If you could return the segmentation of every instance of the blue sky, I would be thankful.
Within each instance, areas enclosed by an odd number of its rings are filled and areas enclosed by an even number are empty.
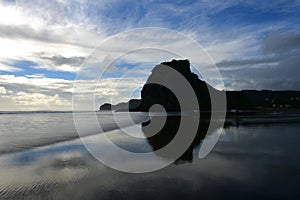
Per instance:
[[[113,35],[136,28],[151,27],[158,27],[178,31],[186,35],[202,45],[217,65],[227,90],[256,89],[289,90],[300,90],[299,71],[300,57],[300,1],[196,1],[148,1],[106,0],[99,1],[83,0],[29,0],[11,1],[5,0],[0,2],[0,81],[0,110],[71,110],[74,83],[82,62],[88,58],[92,51],[102,42]],[[132,92],[141,87],[154,64],[162,55],[158,58],[157,54],[152,54],[155,62],[145,59],[141,63],[135,54],[136,62],[126,58],[120,58],[118,62],[114,63],[105,75],[104,79],[96,89],[92,85],[92,80],[76,80],[89,92],[96,92],[97,96],[95,105],[116,99],[126,101],[132,96]],[[130,47],[133,41],[123,41],[110,48],[100,56],[104,63],[106,56],[120,49]],[[153,36],[145,34],[131,40],[145,44],[150,41]],[[170,45],[179,44],[165,36],[159,42],[164,48]],[[101,62],[93,64],[94,73],[100,75],[103,66]],[[122,87],[116,85],[116,80],[124,75],[128,74],[126,78],[118,80]],[[133,97],[138,97],[138,93],[134,92]]]

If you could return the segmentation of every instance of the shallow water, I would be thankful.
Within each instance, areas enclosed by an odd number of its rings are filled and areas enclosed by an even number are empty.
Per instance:
[[[227,126],[223,131],[221,137],[211,153],[203,159],[199,159],[198,154],[202,144],[198,142],[193,143],[192,151],[187,152],[173,164],[163,169],[151,173],[135,174],[120,172],[105,166],[95,159],[84,147],[81,140],[77,139],[25,150],[19,152],[2,154],[0,158],[0,199],[142,199],[267,199],[299,199],[300,193],[298,184],[300,179],[300,153],[299,149],[300,139],[300,123],[296,121],[292,123],[278,123],[274,120],[270,123],[249,123],[248,119],[243,123]],[[105,133],[116,145],[128,150],[138,152],[149,152],[155,148],[156,142],[145,139],[132,140],[118,129]],[[85,144],[97,151],[105,151],[106,147],[101,145],[102,134],[95,134],[82,139]],[[144,134],[142,126],[134,126],[136,136]],[[125,159],[117,158],[121,165],[131,164]],[[148,165],[147,160],[139,161],[139,165]],[[9,132],[6,133],[4,137],[9,137]]]
[[[0,154],[9,153],[40,146],[74,139],[80,137],[76,129],[74,117],[80,122],[81,134],[80,136],[86,136],[101,133],[101,132],[115,129],[119,127],[125,127],[134,124],[128,117],[126,113],[115,113],[114,117],[108,112],[83,112],[79,113],[63,112],[54,112],[50,113],[44,112],[39,113],[29,112],[17,112],[13,113],[0,113]],[[132,116],[137,123],[148,119],[147,115],[143,113],[136,113]],[[93,118],[97,119],[99,123],[91,123]],[[100,123],[102,129],[98,128]],[[117,126],[115,120],[119,122]]]

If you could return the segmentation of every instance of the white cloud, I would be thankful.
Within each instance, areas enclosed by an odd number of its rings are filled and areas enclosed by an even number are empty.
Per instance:
[[[54,65],[49,63],[49,65],[42,65],[34,66],[31,68],[40,69],[45,69],[50,71],[54,71],[69,72],[77,72],[79,70],[79,66],[62,65],[56,66],[58,65]]]
[[[12,24],[19,25],[24,24],[24,20],[26,19],[26,15],[24,15],[22,11],[19,9],[13,6],[7,5],[2,4],[2,2],[0,2],[0,24],[8,24],[6,25]]]
[[[20,84],[26,85],[43,86],[51,87],[51,85],[58,83],[69,83],[72,82],[67,80],[56,78],[46,78],[42,76],[38,77],[37,75],[29,75],[29,77],[21,76],[9,75],[0,75],[0,83]],[[32,78],[28,78],[30,77],[34,77]]]
[[[0,87],[0,94],[6,94],[7,92],[5,88],[6,87]]]
[[[52,79],[43,77],[43,75],[27,75],[27,77],[23,76],[7,75],[0,75],[0,85],[5,86],[6,91],[5,95],[0,97],[1,101],[0,110],[48,110],[46,109],[55,110],[71,110],[71,94],[70,92],[73,82],[61,79]]]
[[[48,110],[46,109],[55,110],[72,110],[72,97],[74,90],[75,81],[73,81],[55,78],[47,78],[39,74],[22,76],[8,75],[0,75],[0,93],[5,95],[0,96],[1,105],[0,106],[0,110]],[[97,110],[99,106],[105,102],[117,103],[123,101],[128,101],[132,96],[133,90],[140,89],[146,80],[136,78],[134,79],[125,77],[121,79],[111,78],[103,79],[99,81],[89,80],[76,80],[76,96],[82,96],[78,109],[81,110],[92,109],[88,103],[91,99],[90,98],[95,99],[95,107],[91,110]]]
[[[18,1],[15,3],[8,3],[0,2],[0,46],[2,47],[0,50],[0,62],[5,63],[12,60],[21,61],[25,60],[37,63],[36,69],[38,67],[52,71],[61,71],[76,72],[79,66],[67,65],[57,65],[49,60],[43,59],[38,55],[42,54],[48,56],[79,57],[85,57],[96,45],[104,40],[106,36],[87,24],[80,24],[70,18],[65,11],[64,7],[66,2],[59,1],[45,1],[26,0],[22,1]],[[5,66],[1,66],[0,70],[7,71],[11,71],[16,70],[16,68]],[[71,16],[79,15],[80,13],[73,12]]]
[[[10,72],[14,72],[23,71],[22,69],[15,67],[7,65],[0,63],[0,71]]]
[[[51,96],[39,93],[31,93],[19,92],[10,98],[18,105],[23,106],[25,106],[38,107],[43,106],[44,108],[56,106],[65,105],[69,105],[70,107],[70,102],[66,100],[60,98],[58,94],[56,94],[53,96]]]
[[[30,78],[45,78],[45,74],[34,74],[30,75],[26,75],[25,77]]]

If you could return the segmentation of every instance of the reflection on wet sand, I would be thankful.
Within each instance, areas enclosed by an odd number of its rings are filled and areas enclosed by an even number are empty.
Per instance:
[[[102,165],[89,154],[79,140],[71,141],[49,146],[37,148],[17,153],[9,154],[0,157],[0,199],[90,199],[163,199],[239,199],[298,199],[300,194],[297,188],[300,177],[299,173],[300,169],[298,145],[300,141],[299,132],[299,122],[294,123],[244,124],[237,126],[227,126],[215,148],[205,159],[198,159],[198,152],[201,147],[203,137],[206,136],[207,123],[203,123],[195,139],[185,153],[176,160],[175,164],[161,170],[144,174],[131,174],[119,172]],[[149,145],[149,150],[156,150],[168,143],[173,138],[177,128],[176,123],[180,118],[172,117],[167,119],[167,125],[156,135],[148,138],[134,142],[128,140],[121,131],[110,132],[112,141],[124,147],[129,147],[136,151]],[[99,151],[105,150],[105,146],[101,146],[98,141],[100,134],[85,138],[90,145],[96,145]],[[152,135],[146,122],[137,134]],[[159,117],[152,117],[152,120],[159,120]],[[126,164],[126,160],[122,160],[121,164]]]
[[[157,130],[157,125],[161,122],[164,117],[156,116],[152,116],[150,121],[142,123],[142,130],[144,134],[147,138],[148,143],[151,145],[153,151],[157,152],[158,156],[164,156],[157,151],[158,150],[164,147],[172,141],[178,132],[179,127],[181,119],[184,118],[188,122],[187,126],[194,126],[195,124],[199,124],[197,130],[196,135],[188,147],[184,152],[179,158],[174,158],[170,153],[168,159],[174,159],[176,164],[187,162],[193,162],[193,149],[199,146],[204,138],[205,138],[206,134],[211,134],[207,133],[209,125],[210,120],[201,120],[199,121],[197,117],[193,116],[167,116],[164,123],[163,127],[159,130]],[[187,131],[183,134],[193,134]]]

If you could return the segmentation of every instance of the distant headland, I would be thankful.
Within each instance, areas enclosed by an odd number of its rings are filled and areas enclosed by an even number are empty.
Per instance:
[[[179,103],[174,93],[164,86],[157,84],[153,84],[153,82],[158,82],[162,79],[172,85],[174,81],[168,74],[163,74],[162,70],[169,67],[177,71],[188,81],[195,93],[199,105],[190,105],[189,110],[195,110],[194,107],[201,108],[201,111],[211,111],[211,103],[209,91],[217,94],[222,92],[214,88],[204,81],[200,80],[198,76],[191,71],[189,60],[173,60],[169,62],[164,62],[155,66],[142,89],[141,94],[141,99],[131,99],[130,101],[113,105],[106,103],[100,106],[99,111],[106,111],[110,110],[117,111],[149,111],[152,105],[158,104],[162,105],[167,112],[173,112],[171,111],[179,112],[181,111]],[[280,91],[260,90],[262,91],[254,90],[243,90],[241,91],[226,91],[227,105],[227,112],[232,113],[252,111],[260,112],[281,111],[287,111],[300,110],[300,91]]]

